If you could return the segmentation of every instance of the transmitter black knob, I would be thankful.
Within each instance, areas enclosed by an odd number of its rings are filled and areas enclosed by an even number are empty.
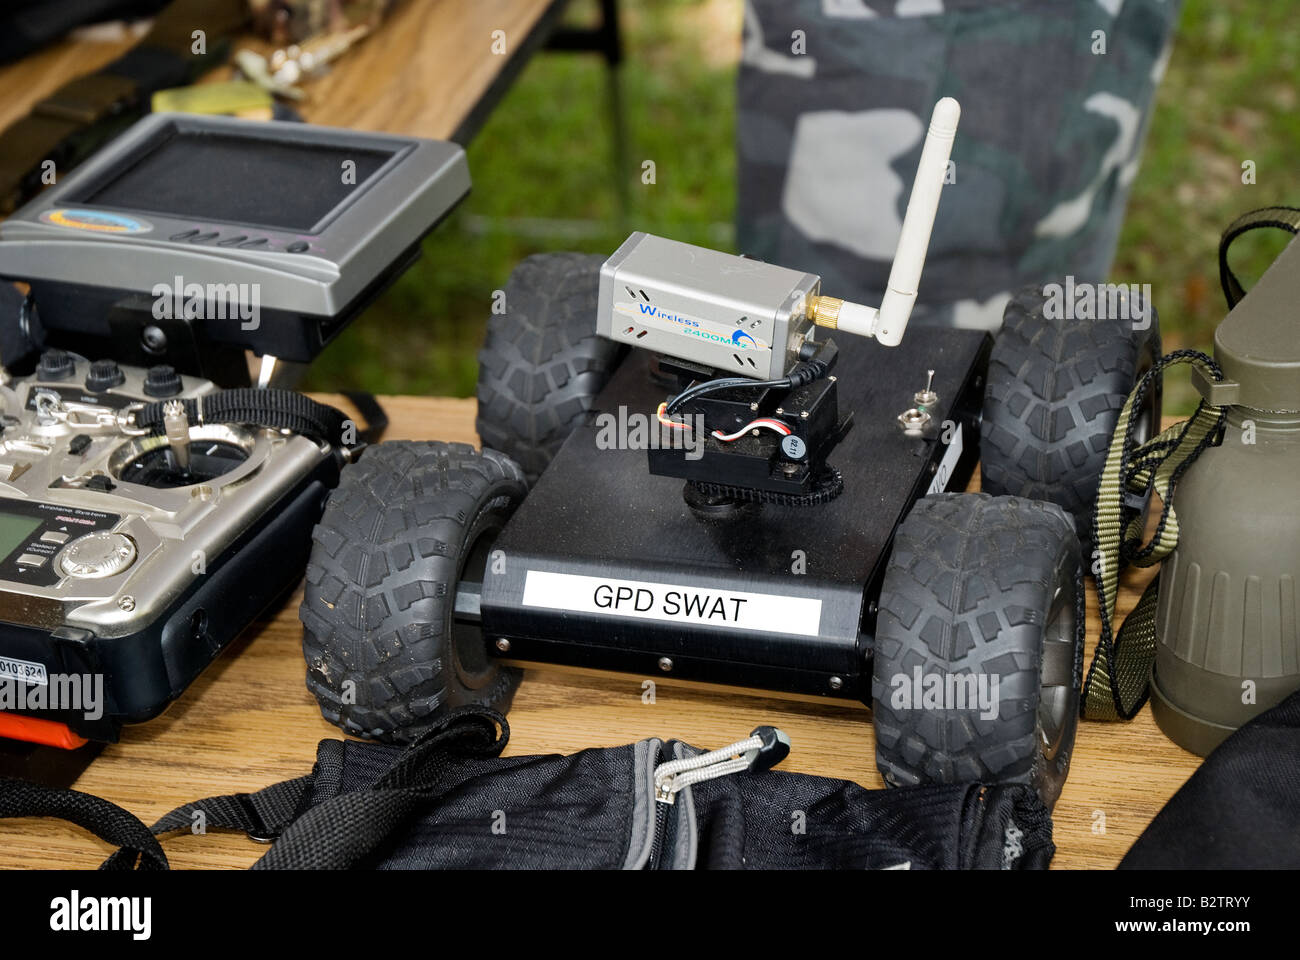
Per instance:
[[[114,360],[97,360],[92,363],[85,382],[86,388],[93,392],[102,392],[122,384],[126,376]]]
[[[42,353],[37,369],[38,379],[45,382],[63,380],[72,376],[75,368],[75,363],[72,357],[63,350],[51,349]]]
[[[161,398],[173,396],[181,392],[182,386],[181,378],[171,365],[156,365],[149,368],[147,372],[143,389],[145,394],[151,397]]]

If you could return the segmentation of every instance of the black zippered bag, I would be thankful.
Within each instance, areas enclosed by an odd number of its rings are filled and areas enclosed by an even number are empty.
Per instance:
[[[694,868],[1005,869],[1046,868],[1054,852],[1050,814],[1029,786],[962,784],[869,790],[847,781],[762,769],[784,756],[789,742],[768,726],[747,740],[707,755],[679,741],[644,740],[623,747],[587,749],[571,755],[500,756],[510,733],[504,716],[486,708],[466,707],[450,713],[418,741],[404,748],[352,741],[323,740],[312,773],[253,793],[207,798],[174,810],[150,828],[118,806],[87,794],[0,779],[0,817],[53,816],[74,821],[121,848],[102,865],[107,869],[167,869],[167,860],[156,836],[195,827],[236,829],[272,844],[253,869],[690,869]],[[684,767],[674,779],[663,774]]]

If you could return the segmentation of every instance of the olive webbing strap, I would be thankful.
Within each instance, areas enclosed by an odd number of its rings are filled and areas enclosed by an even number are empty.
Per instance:
[[[1186,363],[1200,370],[1209,380],[1223,379],[1215,360],[1197,351],[1180,350],[1158,360],[1140,379],[1121,410],[1099,486],[1093,522],[1093,537],[1099,565],[1095,571],[1101,627],[1097,648],[1084,685],[1080,712],[1085,718],[1103,720],[1131,719],[1146,702],[1154,657],[1158,578],[1152,580],[1116,635],[1113,629],[1120,565],[1152,566],[1164,559],[1178,543],[1178,522],[1173,506],[1173,491],[1180,476],[1205,448],[1220,441],[1225,409],[1202,401],[1192,416],[1139,445],[1135,442],[1136,411],[1165,369]],[[1150,542],[1142,544],[1144,511],[1134,504],[1148,502],[1152,492],[1161,498],[1162,510]]]
[[[1134,442],[1134,413],[1159,371],[1174,365],[1189,364],[1199,369],[1207,380],[1220,381],[1224,377],[1213,359],[1196,351],[1183,350],[1160,359],[1137,384],[1123,407],[1109,450],[1098,493],[1092,528],[1100,566],[1096,575],[1102,633],[1083,690],[1080,714],[1089,719],[1131,719],[1146,701],[1155,657],[1159,577],[1151,581],[1117,633],[1112,632],[1120,565],[1127,563],[1142,567],[1158,564],[1176,548],[1179,530],[1171,498],[1178,479],[1207,446],[1220,442],[1226,410],[1202,401],[1190,419],[1179,423],[1138,447]],[[1240,235],[1259,228],[1276,228],[1300,234],[1300,208],[1277,206],[1254,210],[1239,217],[1223,231],[1219,248],[1220,280],[1230,309],[1247,294],[1228,263],[1228,249]],[[1133,504],[1149,501],[1151,492],[1160,495],[1163,508],[1150,543],[1142,544],[1144,513]]]

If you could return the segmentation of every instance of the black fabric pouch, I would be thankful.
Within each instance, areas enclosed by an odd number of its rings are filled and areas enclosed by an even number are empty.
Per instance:
[[[1300,691],[1273,708],[1263,712],[1226,739],[1169,801],[1126,854],[1120,869],[1300,869]]]
[[[452,713],[417,742],[404,748],[349,741],[322,740],[312,774],[249,794],[214,797],[176,809],[149,829],[121,809],[84,794],[0,780],[0,816],[54,815],[74,820],[123,848],[103,865],[110,869],[164,869],[168,863],[154,835],[190,829],[199,817],[207,828],[239,829],[274,843],[253,869],[816,869],[1046,868],[1054,852],[1050,815],[1029,786],[965,784],[869,791],[847,781],[772,771],[738,771],[687,786],[666,802],[655,786],[656,767],[702,753],[681,742],[650,739],[622,747],[587,749],[571,755],[500,757],[509,735],[504,717],[486,708],[468,707]]]

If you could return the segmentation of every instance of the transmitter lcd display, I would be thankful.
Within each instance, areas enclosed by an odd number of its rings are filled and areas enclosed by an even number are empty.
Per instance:
[[[394,153],[380,149],[266,140],[257,137],[174,129],[121,169],[74,199],[77,203],[138,211],[203,222],[219,221],[288,232],[309,233],[370,178]]]
[[[18,547],[27,541],[30,536],[41,524],[41,518],[23,514],[0,512],[0,559],[7,556]]]

